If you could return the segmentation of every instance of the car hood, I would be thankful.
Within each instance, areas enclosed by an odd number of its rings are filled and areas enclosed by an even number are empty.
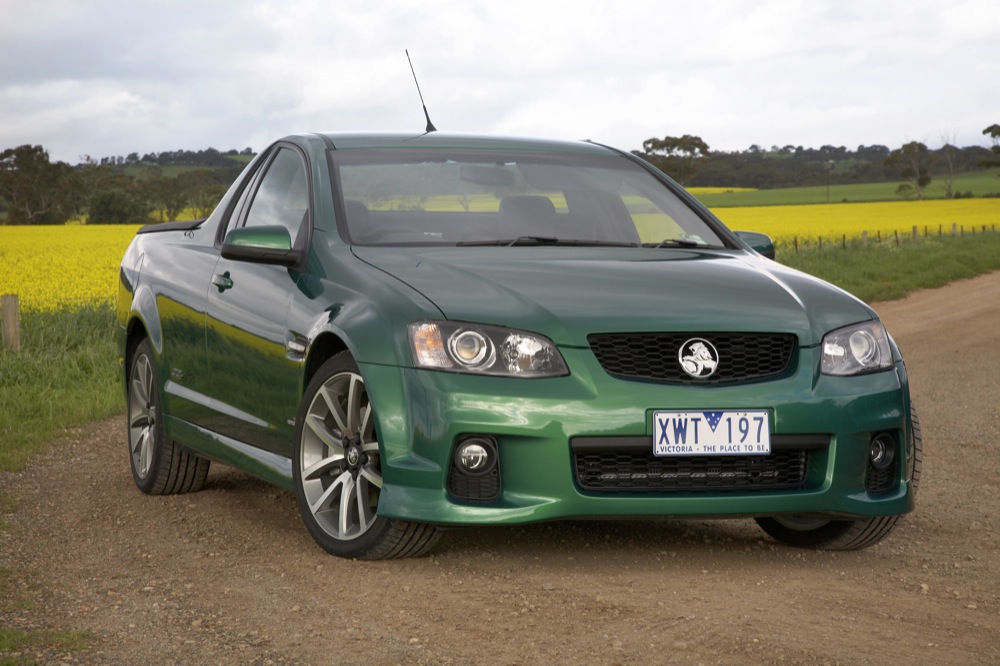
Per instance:
[[[862,302],[830,284],[743,251],[616,248],[526,247],[505,248],[407,247],[354,247],[355,256],[412,287],[432,302],[447,319],[500,325],[541,333],[560,345],[587,346],[586,336],[591,333],[669,331],[789,332],[797,335],[802,346],[817,345],[826,332],[845,325],[874,318],[874,312]]]

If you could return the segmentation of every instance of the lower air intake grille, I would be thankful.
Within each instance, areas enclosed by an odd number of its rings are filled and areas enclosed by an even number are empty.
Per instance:
[[[620,446],[603,447],[589,443],[572,443],[574,469],[577,483],[583,491],[603,493],[628,492],[747,492],[805,488],[810,453],[828,447],[829,437],[808,437],[798,449],[792,441],[782,448],[774,447],[771,454],[764,456],[721,456],[655,457],[651,451],[651,442],[642,447]]]
[[[866,473],[866,489],[871,493],[885,493],[894,490],[897,484],[898,474],[897,466],[895,463],[886,469],[880,470],[869,464]]]
[[[501,486],[500,481],[499,465],[495,466],[491,472],[482,476],[473,476],[464,474],[458,467],[453,464],[448,479],[448,490],[454,497],[465,500],[478,501],[490,501],[496,499],[499,495]]]

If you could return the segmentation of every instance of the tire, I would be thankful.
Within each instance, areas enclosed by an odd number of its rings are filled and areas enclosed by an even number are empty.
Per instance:
[[[787,515],[783,516],[761,517],[755,519],[759,526],[774,539],[796,547],[829,550],[853,550],[869,547],[889,536],[903,516],[902,515],[880,516],[858,520],[833,520],[805,515]],[[911,406],[913,448],[907,462],[912,464],[911,480],[912,494],[916,497],[922,470],[922,434],[916,410]]]
[[[178,494],[198,491],[204,486],[211,462],[182,449],[166,437],[163,425],[162,406],[153,351],[148,339],[144,339],[136,348],[129,366],[128,399],[128,431],[130,467],[136,486],[144,493],[152,495]]]
[[[314,540],[326,551],[340,557],[370,560],[420,556],[429,552],[439,539],[440,532],[431,525],[389,519],[378,515],[378,502],[382,487],[381,456],[374,416],[363,379],[355,362],[348,352],[341,352],[324,363],[309,383],[297,414],[293,458],[293,481],[296,498],[302,518]]]

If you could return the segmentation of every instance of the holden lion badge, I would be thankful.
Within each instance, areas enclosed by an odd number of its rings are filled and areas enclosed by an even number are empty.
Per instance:
[[[716,370],[719,360],[718,352],[712,344],[705,339],[695,338],[689,340],[682,344],[678,352],[678,359],[683,370],[689,375],[695,378],[706,378],[712,375]]]

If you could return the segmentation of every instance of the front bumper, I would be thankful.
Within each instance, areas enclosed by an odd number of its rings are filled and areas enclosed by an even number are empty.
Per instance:
[[[385,517],[439,524],[513,524],[556,519],[614,517],[722,517],[813,513],[845,518],[903,514],[912,510],[910,409],[905,368],[900,361],[891,371],[846,378],[820,375],[816,348],[801,349],[793,375],[772,381],[731,386],[675,386],[618,380],[606,375],[588,350],[562,350],[573,375],[556,379],[526,380],[475,376],[366,364],[361,366],[378,419],[384,486],[378,510]],[[813,442],[803,481],[793,488],[595,492],[583,489],[574,468],[573,443],[634,446],[647,438],[652,451],[652,411],[659,409],[699,410],[732,409],[768,409],[774,434],[787,441],[798,439]],[[489,435],[497,440],[500,459],[500,491],[493,500],[475,501],[454,496],[447,488],[454,447],[462,437],[472,434]],[[870,443],[875,433],[894,433],[900,445],[890,485],[873,493],[866,484]]]

